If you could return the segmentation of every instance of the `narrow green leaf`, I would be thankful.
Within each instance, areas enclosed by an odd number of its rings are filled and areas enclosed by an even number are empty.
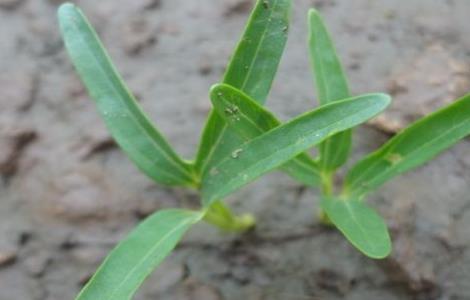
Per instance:
[[[333,44],[326,27],[320,15],[316,10],[310,8],[309,15],[309,40],[310,56],[313,67],[318,97],[320,104],[323,105],[350,97],[347,80]],[[344,164],[348,158],[351,146],[351,130],[347,130],[336,135],[326,140],[320,146],[320,164],[323,170],[327,171],[334,170]]]
[[[59,8],[58,15],[61,31],[70,57],[91,96],[95,100],[103,119],[114,138],[131,160],[146,174],[157,182],[166,185],[195,185],[192,173],[191,167],[184,163],[172,149],[158,131],[154,127],[138,105],[133,96],[123,82],[102,45],[96,33],[80,10],[75,5],[67,3]]]
[[[470,94],[449,105],[419,120],[392,138],[378,150],[370,154],[357,163],[350,171],[347,175],[346,182],[345,193],[355,195],[362,197],[367,193],[375,189],[395,176],[421,165],[432,159],[441,152],[458,142],[461,139],[470,134]]]
[[[282,124],[274,115],[241,91],[233,87],[226,84],[218,84],[211,87],[210,97],[213,102],[223,101],[223,105],[217,104],[213,106],[218,108],[225,107],[225,111],[219,113],[226,123],[246,142]],[[294,178],[307,185],[318,186],[320,182],[320,179],[318,167],[308,154],[303,153],[280,167]],[[236,151],[238,145],[230,150],[232,152]]]
[[[277,69],[287,38],[291,0],[258,0],[246,26],[245,31],[227,68],[223,81],[241,90],[260,103],[264,103],[269,91]],[[196,169],[203,173],[221,159],[229,154],[232,149],[244,141],[233,131],[229,128],[217,113],[211,111],[203,133],[196,160]]]
[[[391,250],[391,242],[387,227],[382,217],[380,216],[363,202],[355,199],[347,200],[331,198],[326,198],[321,201],[321,206],[331,221],[355,247],[367,256],[377,259],[384,258],[390,254]]]
[[[203,217],[203,213],[174,209],[159,211],[146,219],[134,229],[126,239],[121,242],[108,256],[96,272],[77,297],[76,300],[129,300],[148,275],[162,262],[165,257],[169,255],[186,231]]]
[[[202,192],[203,202],[206,207],[216,200],[220,199],[267,172],[278,167],[315,145],[336,133],[357,125],[374,116],[385,108],[390,102],[390,97],[383,94],[370,94],[340,101],[324,106],[299,116],[251,140],[244,143],[204,174],[202,181]],[[234,109],[231,103],[224,100],[224,95],[219,92],[214,95],[213,104],[218,113],[223,114],[229,109]]]

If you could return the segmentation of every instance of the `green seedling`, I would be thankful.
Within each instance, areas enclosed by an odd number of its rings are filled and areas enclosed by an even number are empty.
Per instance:
[[[355,164],[347,173],[343,186],[335,194],[334,178],[337,168],[343,165],[347,160],[351,144],[351,130],[344,131],[324,141],[320,146],[320,156],[319,160],[322,195],[321,207],[325,215],[325,220],[334,224],[354,246],[366,255],[373,258],[384,258],[391,252],[391,244],[389,234],[384,221],[377,213],[363,202],[367,195],[392,178],[400,174],[422,165],[469,134],[470,134],[470,94],[419,120],[403,130],[396,135],[376,151],[368,155]],[[331,40],[323,21],[318,12],[312,9],[309,13],[309,39],[310,53],[320,105],[328,105],[349,96],[347,81]]]
[[[63,4],[58,12],[60,26],[67,50],[76,69],[88,90],[109,130],[121,148],[142,172],[161,185],[189,187],[201,192],[201,210],[173,209],[158,211],[139,224],[109,255],[78,296],[78,300],[91,299],[129,299],[146,278],[172,250],[190,227],[202,220],[227,231],[240,232],[248,230],[256,223],[251,215],[236,216],[221,200],[226,196],[271,170],[279,168],[303,183],[314,186],[321,182],[318,164],[305,151],[337,133],[353,127],[375,116],[389,104],[389,97],[382,94],[372,94],[346,99],[320,107],[283,124],[261,106],[266,100],[286,42],[290,8],[290,0],[263,0],[256,3],[244,33],[228,66],[222,83],[212,87],[210,94],[214,107],[205,126],[198,152],[194,161],[183,160],[172,148],[141,109],[111,62],[96,33],[80,10],[72,4]]]
[[[322,199],[321,205],[327,218],[361,251],[372,258],[385,257],[390,251],[390,240],[384,220],[363,202],[365,195],[393,176],[423,163],[470,132],[470,113],[466,113],[467,97],[413,125],[388,143],[380,150],[359,162],[349,173],[343,189],[337,194],[333,184],[336,171],[347,161],[351,144],[351,130],[384,110],[390,101],[389,96],[382,94],[369,94],[351,97],[342,68],[324,25],[318,14],[313,10],[309,12],[310,30],[310,49],[321,106],[284,123],[263,107],[276,72],[287,38],[291,0],[258,0],[240,41],[226,70],[222,83],[214,85],[209,92],[213,108],[205,126],[195,160],[185,160],[176,153],[141,109],[111,62],[96,33],[78,8],[71,4],[63,4],[58,11],[59,23],[66,47],[74,65],[112,135],[122,149],[140,170],[160,185],[188,187],[201,193],[201,209],[171,209],[158,211],[139,224],[108,256],[78,296],[78,300],[90,299],[111,300],[130,299],[145,279],[174,248],[189,228],[202,220],[223,230],[241,232],[251,229],[256,223],[251,215],[236,216],[222,201],[225,197],[270,171],[280,169],[305,185],[321,187]],[[321,156],[314,160],[306,151],[318,144]],[[425,129],[431,126],[436,135]]]

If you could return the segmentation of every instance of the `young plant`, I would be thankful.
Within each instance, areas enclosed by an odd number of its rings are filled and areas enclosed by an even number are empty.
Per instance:
[[[188,161],[179,157],[143,112],[115,69],[95,32],[78,8],[71,4],[63,4],[59,10],[59,22],[67,50],[79,74],[97,106],[108,128],[121,148],[140,169],[157,183],[170,186],[184,186],[201,192],[201,206],[200,210],[172,209],[158,211],[139,224],[135,230],[113,250],[81,292],[76,299],[129,299],[144,280],[172,250],[190,227],[202,220],[227,231],[242,232],[254,227],[254,218],[250,215],[237,216],[222,202],[223,198],[264,174],[275,169],[280,169],[305,185],[321,187],[323,219],[335,225],[353,245],[366,255],[373,258],[384,258],[391,252],[391,242],[384,220],[364,202],[366,196],[391,178],[426,162],[470,133],[470,95],[416,122],[398,134],[378,150],[359,161],[348,173],[342,187],[334,187],[336,172],[347,161],[351,146],[352,128],[364,122],[382,111],[391,101],[385,94],[373,94],[351,97],[345,75],[323,21],[315,10],[309,10],[309,45],[320,107],[299,116],[283,124],[271,113],[262,106],[266,100],[286,42],[290,7],[290,0],[258,0],[243,35],[228,66],[222,82],[213,86],[209,92],[213,108],[206,123],[195,161]],[[320,157],[314,160],[305,152],[315,145],[319,146]]]
[[[303,114],[283,124],[261,106],[267,98],[287,37],[290,0],[258,0],[243,35],[228,66],[222,83],[213,86],[209,94],[215,109],[209,115],[195,160],[189,161],[182,159],[170,146],[141,109],[111,62],[96,33],[78,8],[72,4],[63,4],[58,11],[59,22],[66,48],[77,71],[95,102],[102,117],[116,142],[140,170],[159,184],[170,186],[183,186],[201,191],[201,206],[200,210],[172,209],[158,211],[139,224],[108,256],[78,296],[78,300],[92,299],[109,300],[130,299],[144,280],[172,250],[190,227],[203,220],[224,230],[241,232],[254,227],[254,218],[250,215],[235,216],[221,200],[226,196],[271,170],[279,168],[306,185],[330,184],[324,174],[330,174],[343,158],[338,160],[333,156],[329,165],[320,160],[320,165],[304,152],[317,144],[327,145],[331,139],[338,140],[338,134],[364,122],[381,112],[390,102],[389,96],[382,94],[369,94],[324,104],[319,108]],[[327,149],[324,153],[332,152],[331,146],[321,146]]]
[[[376,151],[368,155],[355,164],[348,173],[342,186],[334,187],[337,169],[347,162],[351,145],[351,129],[336,132],[319,144],[320,156],[315,162],[319,181],[310,181],[310,185],[318,185],[321,189],[321,203],[323,222],[334,224],[355,247],[369,257],[379,259],[388,256],[391,250],[391,242],[387,227],[382,217],[364,202],[365,197],[387,181],[400,174],[417,167],[425,163],[466,136],[470,134],[470,94],[419,120],[403,130]],[[256,149],[256,153],[242,158],[237,163],[253,161],[252,168],[261,169],[265,168],[270,169],[272,157],[283,156],[282,150],[275,146],[283,144],[283,139],[290,134],[280,134],[283,125],[268,111],[246,95],[241,94],[229,96],[228,91],[217,96],[217,90],[222,89],[224,85],[214,87],[211,99],[216,110],[229,126],[241,136],[253,139],[239,150],[242,151]],[[310,31],[309,36],[310,53],[320,106],[316,111],[325,117],[329,114],[321,109],[350,101],[341,99],[349,97],[349,89],[342,67],[323,21],[317,11],[311,9],[308,14]],[[212,193],[212,189],[218,189],[222,196],[238,187],[236,183],[244,178],[251,179],[250,174],[243,171],[243,166],[227,159],[214,169],[215,173],[209,173],[204,176],[206,184],[202,189],[203,200],[206,193]],[[343,120],[347,122],[354,114],[354,110],[341,111]],[[300,145],[306,140],[300,136],[290,147]],[[262,138],[272,138],[271,141],[262,141],[264,147],[260,146]],[[236,115],[231,113],[231,107],[237,107]]]
[[[327,217],[345,236],[351,243],[366,255],[373,258],[382,258],[387,256],[391,250],[390,238],[384,221],[375,211],[364,203],[365,197],[387,181],[400,174],[422,165],[466,136],[470,134],[470,93],[449,105],[419,120],[403,130],[396,135],[376,151],[368,155],[355,164],[348,172],[342,188],[336,195],[333,186],[335,170],[346,162],[351,143],[351,130],[345,131],[326,140],[320,146],[320,161],[322,184],[322,197],[321,206]],[[309,38],[311,60],[315,74],[315,80],[321,106],[349,96],[347,82],[328,33],[320,16],[317,11],[311,9],[308,14],[310,31]]]

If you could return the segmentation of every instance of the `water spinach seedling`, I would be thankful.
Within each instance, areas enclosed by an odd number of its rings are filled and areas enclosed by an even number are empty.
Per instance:
[[[160,210],[139,224],[108,256],[80,293],[76,299],[110,300],[130,299],[144,280],[172,250],[190,227],[203,220],[224,230],[239,232],[253,228],[254,218],[250,215],[237,216],[221,201],[224,197],[269,171],[279,168],[298,180],[309,185],[317,185],[320,181],[318,165],[305,151],[335,134],[360,124],[376,115],[390,103],[389,97],[382,94],[369,94],[332,103],[306,113],[284,124],[280,124],[272,115],[261,108],[267,97],[285,45],[291,4],[289,0],[261,0],[256,3],[243,35],[227,68],[222,83],[211,88],[210,96],[215,108],[209,115],[195,160],[189,161],[182,159],[171,147],[141,109],[111,62],[96,33],[80,10],[75,5],[67,3],[60,6],[58,13],[59,23],[66,48],[77,71],[95,102],[102,117],[112,135],[122,149],[141,171],[161,185],[189,187],[201,191],[201,210],[176,209]],[[235,122],[241,124],[234,127],[229,126]],[[257,116],[249,115],[257,112],[261,114]]]
[[[376,151],[366,156],[358,162],[348,171],[342,187],[335,194],[334,183],[334,177],[338,167],[342,166],[347,160],[351,144],[351,130],[347,130],[324,141],[320,146],[320,156],[319,160],[322,196],[321,207],[326,215],[326,219],[334,224],[352,244],[366,255],[373,258],[384,258],[391,252],[391,242],[384,220],[371,208],[364,203],[366,196],[393,177],[417,167],[425,163],[466,136],[470,134],[470,94],[417,121],[397,134]],[[349,96],[348,84],[341,65],[329,35],[322,19],[316,10],[312,9],[308,13],[309,23],[309,43],[310,55],[313,68],[318,98],[321,105],[328,105]]]
[[[417,121],[401,131],[376,151],[368,155],[355,164],[348,172],[342,186],[335,187],[337,170],[347,162],[351,148],[352,130],[344,130],[324,140],[319,146],[319,158],[315,160],[318,180],[310,183],[320,188],[322,216],[324,222],[334,224],[355,247],[369,257],[379,259],[388,256],[391,250],[391,241],[384,219],[363,201],[367,195],[392,178],[425,163],[466,136],[470,134],[470,94]],[[347,80],[331,39],[322,18],[316,10],[312,9],[308,12],[309,30],[309,50],[320,108],[343,102],[350,94]],[[220,101],[212,97],[214,107],[231,127],[242,136],[253,137],[270,128],[278,128],[279,122],[271,113],[251,99],[233,98]],[[229,115],[222,113],[224,106],[234,105],[238,107],[238,114],[244,116],[234,121]],[[218,185],[207,179],[207,183],[203,190],[203,196],[205,190]],[[347,110],[342,120],[347,120],[352,112]],[[223,176],[234,177],[229,168]],[[275,129],[261,135],[266,136],[274,135]],[[269,166],[269,157],[266,162],[261,163]],[[224,166],[230,166],[230,162],[226,162]],[[302,137],[296,142],[301,144]],[[260,119],[264,120],[260,126]]]
[[[282,124],[262,106],[266,100],[282,54],[287,37],[291,0],[258,0],[243,35],[227,68],[222,83],[211,87],[210,98],[214,108],[209,115],[195,160],[184,160],[174,151],[144,113],[112,64],[96,33],[78,8],[72,4],[63,4],[59,9],[59,22],[67,50],[81,78],[95,102],[109,130],[119,145],[140,170],[161,185],[189,187],[201,192],[201,206],[200,210],[172,209],[158,211],[139,224],[109,255],[80,293],[76,299],[130,299],[144,280],[172,250],[190,227],[203,220],[224,230],[241,232],[254,227],[254,218],[250,215],[235,216],[221,199],[271,170],[280,169],[305,185],[321,187],[323,197],[322,206],[327,216],[357,248],[369,256],[378,258],[386,256],[390,250],[390,239],[384,222],[374,211],[362,202],[366,192],[396,174],[424,162],[422,158],[406,163],[411,155],[400,139],[396,142],[401,150],[385,156],[387,162],[392,156],[395,168],[375,162],[383,151],[372,155],[352,169],[342,192],[336,196],[333,185],[334,172],[347,161],[351,142],[351,129],[373,117],[386,108],[391,99],[385,94],[372,94],[350,97],[345,78],[323,23],[315,10],[309,13],[311,33],[310,45],[321,106]],[[468,128],[459,125],[451,140],[446,134],[437,144],[439,152],[465,135]],[[305,152],[315,145],[320,145],[320,158],[315,160]],[[438,152],[435,147],[426,151],[428,159]],[[440,123],[432,116],[422,122]],[[413,137],[417,125],[412,125],[409,136]],[[445,120],[440,125],[448,131],[449,123]],[[461,122],[466,121],[467,114],[461,112]],[[463,99],[454,105],[464,105],[467,101]],[[440,120],[442,112],[434,114]],[[382,181],[375,179],[377,173]]]

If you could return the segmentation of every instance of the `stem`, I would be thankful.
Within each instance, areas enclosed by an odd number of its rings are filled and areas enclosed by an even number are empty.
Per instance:
[[[221,229],[225,231],[236,232],[243,232],[253,228],[255,225],[255,218],[250,214],[245,214],[238,216],[234,215],[230,208],[225,205],[222,201],[217,201],[208,208],[204,217],[204,221]]]
[[[333,193],[333,185],[334,171],[322,171],[321,174],[322,185],[321,186],[323,195],[327,196],[331,196]]]
[[[334,171],[329,171],[325,170],[321,172],[321,181],[322,179],[321,190],[323,196],[332,196],[333,194],[334,185],[333,181],[335,173]],[[325,225],[332,225],[331,221],[325,212],[320,208],[319,214],[320,222]]]

